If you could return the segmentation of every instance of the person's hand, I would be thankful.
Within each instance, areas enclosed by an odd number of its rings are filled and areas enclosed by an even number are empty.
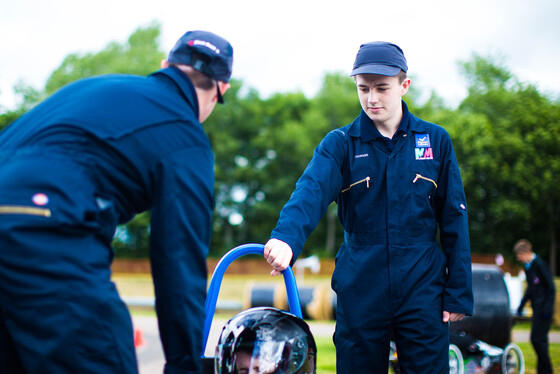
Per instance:
[[[276,239],[270,239],[266,244],[264,250],[264,256],[266,260],[273,268],[270,275],[278,275],[289,266],[293,256],[293,252],[290,246],[286,243],[280,240]]]
[[[444,311],[443,314],[443,322],[445,323],[450,322],[454,322],[462,320],[465,316],[465,314],[449,312],[448,311]]]

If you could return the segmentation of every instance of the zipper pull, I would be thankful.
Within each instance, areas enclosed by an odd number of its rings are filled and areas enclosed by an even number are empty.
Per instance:
[[[367,179],[366,180],[367,188],[369,188],[369,184],[370,178],[369,176],[365,178]]]
[[[413,181],[413,183],[417,183],[416,182],[418,179],[420,175],[418,174],[416,174],[416,176]]]

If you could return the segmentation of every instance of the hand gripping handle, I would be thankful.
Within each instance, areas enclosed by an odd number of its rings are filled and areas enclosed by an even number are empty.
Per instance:
[[[203,334],[203,348],[202,357],[204,355],[211,326],[216,307],[217,300],[222,280],[228,266],[236,259],[245,255],[252,254],[257,254],[264,255],[264,245],[260,244],[245,244],[234,248],[227,252],[218,263],[212,276],[209,287],[205,306],[206,312]],[[298,291],[294,275],[291,267],[288,268],[282,272],[286,288],[290,312],[302,319],[302,314]]]

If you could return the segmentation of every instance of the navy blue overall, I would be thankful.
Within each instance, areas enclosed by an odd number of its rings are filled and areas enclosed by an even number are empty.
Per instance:
[[[337,293],[336,326],[334,340],[337,351],[337,373],[388,373],[389,341],[394,333],[401,369],[406,373],[448,373],[448,325],[442,322],[442,311],[471,314],[473,306],[470,252],[466,203],[458,166],[449,136],[443,128],[412,116],[403,101],[403,116],[393,151],[388,150],[380,133],[364,112],[353,123],[329,133],[315,150],[312,160],[299,180],[291,197],[281,212],[279,221],[271,236],[286,242],[292,247],[295,257],[300,254],[306,239],[316,226],[331,202],[337,201],[339,219],[345,231],[345,239],[336,257],[336,265],[332,278],[332,288]],[[442,249],[436,239],[439,224]]]
[[[526,303],[530,301],[533,312],[532,317],[530,339],[537,357],[537,374],[549,374],[553,373],[553,368],[549,353],[549,347],[548,334],[553,321],[555,298],[556,293],[555,290],[554,278],[549,266],[542,257],[535,255],[532,262],[524,264],[527,282],[527,287],[518,308],[518,313],[520,315]]]
[[[208,139],[198,119],[198,102],[193,85],[187,77],[176,68],[167,68],[146,77],[123,75],[109,75],[80,80],[63,88],[0,133],[0,372],[8,373],[137,373],[137,368],[130,315],[110,279],[110,267],[113,257],[111,241],[117,225],[129,221],[135,214],[151,209],[151,261],[156,297],[156,307],[168,373],[199,373],[207,274],[206,261],[211,232],[211,214],[213,206],[213,156]]]

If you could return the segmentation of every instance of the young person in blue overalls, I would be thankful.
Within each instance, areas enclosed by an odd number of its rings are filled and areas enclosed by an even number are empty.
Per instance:
[[[336,257],[336,265],[332,278],[332,287],[337,296],[335,342],[338,373],[387,373],[391,335],[395,338],[401,369],[407,373],[448,373],[449,322],[459,320],[473,312],[471,264],[466,202],[458,165],[449,135],[442,127],[424,121],[411,114],[402,98],[408,91],[411,81],[406,74],[408,67],[403,51],[395,44],[384,42],[370,42],[362,45],[357,54],[351,75],[355,81],[362,112],[351,124],[328,133],[315,150],[312,159],[297,184],[293,193],[281,212],[278,223],[265,247],[265,258],[273,267],[272,274],[276,274],[294,262],[301,252],[306,240],[333,201],[338,204],[338,217],[345,231],[344,240]],[[438,229],[441,247],[437,239]]]

